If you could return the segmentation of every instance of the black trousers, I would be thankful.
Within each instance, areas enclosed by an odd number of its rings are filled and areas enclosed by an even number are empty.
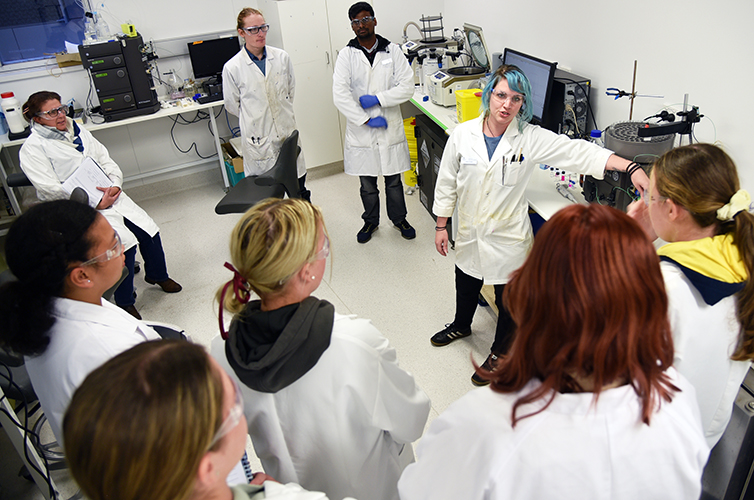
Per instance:
[[[400,174],[394,174],[396,175],[384,176],[387,211],[389,219],[396,224],[406,219],[407,211]],[[375,225],[379,225],[380,211],[380,206],[379,193],[376,176],[359,176],[361,185],[360,190],[364,211],[362,218],[365,222]]]
[[[483,285],[483,281],[469,276],[456,266],[455,271],[456,299],[456,309],[454,323],[457,328],[462,329],[470,328],[478,303],[478,297]],[[505,285],[494,285],[495,295],[495,303],[499,311],[495,337],[491,350],[495,355],[502,355],[507,353],[515,333],[516,326],[507,309],[503,307],[502,298]]]

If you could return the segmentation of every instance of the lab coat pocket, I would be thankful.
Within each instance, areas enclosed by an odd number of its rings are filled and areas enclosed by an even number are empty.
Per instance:
[[[247,137],[245,141],[244,156],[248,156],[248,158],[255,161],[262,160],[268,160],[273,156],[271,140],[268,136],[263,136],[259,137],[253,136],[251,137]]]
[[[523,162],[512,162],[507,164],[503,167],[502,178],[498,182],[502,181],[502,185],[510,187],[518,184],[522,178],[524,169]]]

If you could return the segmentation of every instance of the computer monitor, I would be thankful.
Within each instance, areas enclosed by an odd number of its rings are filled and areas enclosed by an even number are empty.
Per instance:
[[[542,124],[544,120],[544,114],[548,107],[550,99],[553,77],[557,67],[557,63],[551,63],[535,57],[507,48],[504,51],[503,63],[507,65],[515,65],[526,75],[531,85],[533,106],[533,122],[537,124]]]
[[[189,55],[195,79],[208,78],[214,78],[220,82],[224,64],[239,52],[240,48],[240,44],[238,36],[229,37],[199,41],[189,42],[188,47]]]

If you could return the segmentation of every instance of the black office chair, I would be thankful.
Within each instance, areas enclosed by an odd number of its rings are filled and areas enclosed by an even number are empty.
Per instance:
[[[8,175],[6,179],[9,187],[13,188],[22,187],[32,187],[33,185],[24,172],[16,172]],[[88,203],[88,196],[86,192],[83,188],[77,187],[72,191],[70,198],[71,200],[86,204]]]
[[[286,194],[291,198],[300,198],[297,171],[297,158],[300,151],[298,144],[299,131],[294,130],[292,134],[284,141],[275,165],[267,172],[258,176],[248,176],[237,183],[215,207],[215,212],[219,215],[233,213],[243,213],[259,202],[267,198],[284,198]]]

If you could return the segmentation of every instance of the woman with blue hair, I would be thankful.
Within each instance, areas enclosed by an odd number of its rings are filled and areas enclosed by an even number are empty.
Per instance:
[[[532,99],[530,82],[517,66],[503,65],[494,74],[482,92],[483,114],[476,119],[465,122],[455,128],[445,147],[436,184],[433,212],[437,217],[435,244],[438,252],[445,257],[448,252],[448,233],[446,227],[448,219],[458,208],[455,279],[456,293],[456,308],[454,320],[430,339],[434,346],[445,346],[456,340],[471,335],[471,325],[479,294],[484,283],[495,285],[495,302],[499,312],[494,344],[480,371],[472,376],[472,382],[478,386],[489,383],[483,375],[493,370],[499,357],[507,352],[516,326],[502,303],[503,290],[511,272],[522,265],[532,245],[533,237],[525,191],[533,170],[541,163],[602,179],[605,170],[626,171],[631,163],[605,149],[583,140],[572,140],[529,123],[532,117]],[[647,175],[637,167],[631,177],[633,184],[643,192],[649,185]]]

